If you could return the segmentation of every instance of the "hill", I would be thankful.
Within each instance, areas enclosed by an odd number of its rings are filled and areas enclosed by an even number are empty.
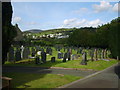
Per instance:
[[[27,30],[23,32],[25,33],[39,33],[43,31],[39,29],[30,29],[32,30]]]

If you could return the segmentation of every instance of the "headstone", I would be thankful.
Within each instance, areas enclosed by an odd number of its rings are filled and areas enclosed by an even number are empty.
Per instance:
[[[52,55],[52,48],[49,48],[49,54]]]
[[[15,55],[15,60],[17,61],[21,60],[21,53],[19,49],[17,48]]]
[[[23,60],[23,55],[24,47],[22,44],[21,49],[21,57]]]
[[[91,61],[94,61],[94,58],[93,60],[94,56],[94,50],[91,50],[90,53]]]
[[[40,47],[38,46],[34,47],[36,48],[36,52],[40,50]]]
[[[37,55],[35,59],[35,64],[39,64],[40,59]]]
[[[61,59],[61,52],[58,52],[58,59]]]
[[[12,47],[10,47],[9,51],[9,55],[8,58],[9,56],[9,61],[14,61],[14,48]]]
[[[66,62],[67,57],[67,53],[65,53],[63,58],[63,62]]]
[[[87,53],[85,51],[82,56],[82,60],[81,65],[87,65]]]
[[[46,54],[49,54],[49,48],[47,46],[46,50]]]
[[[96,62],[98,59],[98,54],[97,56],[98,53],[96,48],[95,50],[95,58]]]
[[[107,49],[105,49],[105,58],[107,58]]]
[[[44,63],[46,63],[46,54],[43,50],[41,53],[41,61]]]
[[[75,54],[75,60],[78,60],[78,56],[79,55]]]
[[[104,59],[104,50],[102,50],[102,59]]]
[[[37,54],[39,57],[41,55],[41,51],[38,51]]]
[[[34,48],[32,48],[32,57],[35,57],[36,52]]]
[[[63,58],[63,53],[61,53],[61,58]]]
[[[69,51],[67,54],[68,61],[71,60],[71,55]]]
[[[75,60],[75,54],[72,54],[71,56],[71,60]]]
[[[23,59],[28,59],[28,57],[30,53],[30,51],[28,47],[26,47],[25,49],[24,47],[23,54]]]
[[[51,57],[51,62],[55,62],[55,57]]]

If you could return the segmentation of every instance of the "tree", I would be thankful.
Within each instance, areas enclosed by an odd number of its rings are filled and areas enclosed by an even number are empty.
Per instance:
[[[11,24],[12,14],[13,11],[12,10],[11,2],[2,2],[2,63],[3,65],[7,58],[7,53],[12,42],[14,37],[15,37],[17,33],[16,32],[15,27]]]

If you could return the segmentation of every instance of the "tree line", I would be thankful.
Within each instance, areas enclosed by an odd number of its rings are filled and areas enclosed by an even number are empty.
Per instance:
[[[119,31],[120,23],[120,17],[119,17],[115,19],[111,21],[111,22],[101,26],[99,26],[96,28],[89,27],[81,28],[73,28],[75,29],[71,35],[70,33],[69,39],[68,37],[67,44],[70,46],[75,46],[90,47],[105,48],[109,49],[111,52],[112,57],[115,58],[120,57],[120,34],[119,36],[120,30]]]

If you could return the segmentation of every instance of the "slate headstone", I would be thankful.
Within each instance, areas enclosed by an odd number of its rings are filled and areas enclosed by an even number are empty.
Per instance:
[[[35,57],[36,52],[34,48],[32,48],[32,57]]]
[[[41,61],[44,63],[46,63],[46,54],[43,50],[41,53]]]
[[[67,53],[65,53],[63,58],[63,62],[66,62],[67,57]]]
[[[68,61],[71,60],[71,55],[69,51],[67,54]]]
[[[87,65],[87,53],[85,51],[82,56],[82,62],[79,64],[83,65]]]
[[[20,49],[17,49],[15,55],[15,60],[17,61],[21,60],[21,54]]]
[[[14,59],[14,48],[12,47],[11,46],[9,50],[9,54],[8,58],[9,56],[9,61],[14,61],[15,57]]]
[[[35,59],[35,64],[39,64],[40,59],[37,55]]]
[[[51,62],[55,62],[55,57],[51,57]]]

